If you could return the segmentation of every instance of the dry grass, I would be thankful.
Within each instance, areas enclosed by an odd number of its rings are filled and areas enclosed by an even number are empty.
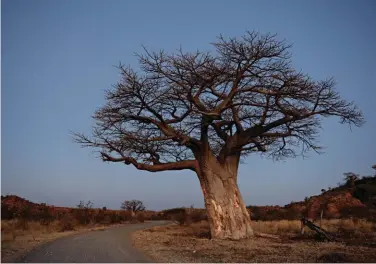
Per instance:
[[[196,223],[188,226],[182,226],[174,225],[157,227],[147,230],[137,232],[133,234],[133,241],[135,246],[142,250],[157,262],[192,262],[196,263],[203,262],[376,262],[376,249],[362,245],[350,245],[343,243],[316,242],[311,236],[298,236],[300,225],[299,221],[262,221],[253,223],[254,231],[270,234],[276,234],[283,235],[279,238],[257,238],[240,241],[209,240],[209,230],[207,222]],[[371,232],[373,241],[376,242],[374,224],[365,221],[339,220],[326,220],[322,226],[332,232],[344,229],[356,233],[365,235]]]
[[[323,220],[321,227],[326,231],[335,233],[344,230],[349,231],[353,231],[357,230],[358,232],[365,233],[372,232],[376,231],[376,228],[374,223],[361,219],[335,219],[331,220]],[[291,234],[295,233],[299,233],[301,228],[301,224],[299,220],[289,221],[291,220],[282,220],[278,221],[253,221],[252,223],[254,230],[259,232],[266,233],[276,234],[287,233]],[[319,221],[315,224],[321,226]],[[308,230],[308,228],[306,228],[308,232],[313,232]]]
[[[57,221],[52,222],[47,226],[35,221],[23,222],[19,220],[1,220],[1,262],[13,262],[18,259],[24,254],[40,244],[57,239],[58,238],[74,234],[81,232],[99,230],[105,230],[106,228],[116,226],[114,225],[109,226],[99,225],[76,226],[70,231],[61,232],[61,222]]]

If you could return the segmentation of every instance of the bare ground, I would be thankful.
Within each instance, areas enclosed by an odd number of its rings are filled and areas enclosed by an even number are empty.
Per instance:
[[[280,232],[283,235],[276,238],[257,237],[253,239],[238,241],[233,241],[213,240],[209,239],[209,231],[206,223],[197,223],[189,226],[184,226],[172,225],[152,228],[135,232],[132,236],[134,246],[148,255],[156,262],[182,262],[186,263],[215,262],[303,262],[376,262],[376,248],[357,244],[353,245],[336,242],[319,242],[314,240],[311,234],[302,237],[295,234]]]

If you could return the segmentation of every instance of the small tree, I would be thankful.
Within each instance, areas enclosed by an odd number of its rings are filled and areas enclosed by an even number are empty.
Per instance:
[[[78,210],[76,212],[76,217],[80,224],[85,225],[89,224],[91,219],[91,210],[93,206],[93,202],[89,200],[85,205],[85,203],[84,201],[80,201],[80,202],[77,206]]]
[[[81,209],[85,209],[89,210],[87,209],[92,209],[93,203],[93,202],[89,200],[85,205],[85,202],[81,200],[79,204],[78,203],[77,208]]]
[[[49,225],[51,221],[52,221],[54,217],[51,213],[49,207],[45,204],[47,203],[42,203],[40,206],[39,210],[39,214],[41,222],[44,225]]]
[[[346,184],[346,186],[351,187],[355,186],[355,181],[359,179],[359,175],[356,174],[352,172],[346,172],[348,173],[344,173],[344,177]]]
[[[124,201],[121,205],[121,209],[126,210],[130,212],[131,212],[131,216],[134,217],[138,212],[146,210],[145,209],[145,207],[142,201],[138,200],[132,200],[130,201]]]
[[[198,52],[188,53],[181,50],[174,54],[145,51],[145,55],[137,55],[143,72],[137,72],[131,68],[120,65],[121,80],[106,95],[107,103],[95,113],[94,117],[96,121],[92,138],[76,132],[74,140],[84,146],[97,148],[103,161],[118,162],[133,166],[137,169],[155,172],[170,170],[190,170],[197,174],[203,192],[212,237],[223,239],[239,239],[253,236],[249,215],[238,187],[238,168],[241,158],[258,152],[275,159],[304,155],[309,150],[320,151],[320,147],[315,140],[324,117],[340,117],[340,122],[360,126],[363,122],[362,114],[353,103],[343,100],[335,88],[335,81],[331,79],[316,81],[292,67],[290,48],[284,41],[277,40],[276,35],[248,32],[243,37],[226,39],[221,35],[213,45],[215,53]]]

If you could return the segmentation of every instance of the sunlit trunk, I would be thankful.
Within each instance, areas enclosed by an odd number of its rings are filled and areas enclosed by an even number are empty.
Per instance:
[[[238,160],[230,160],[223,165],[219,164],[214,157],[210,158],[206,158],[200,162],[200,174],[199,176],[202,189],[204,196],[212,238],[221,239],[232,239],[236,240],[251,237],[253,236],[253,231],[251,227],[251,222],[249,214],[246,208],[237,184],[237,176]]]

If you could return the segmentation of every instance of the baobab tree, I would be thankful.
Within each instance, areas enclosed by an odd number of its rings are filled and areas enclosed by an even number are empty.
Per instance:
[[[134,216],[137,212],[144,211],[145,209],[145,207],[142,201],[138,200],[133,200],[129,201],[126,201],[122,202],[121,207],[121,209],[126,210],[131,212],[131,216],[134,217]]]
[[[354,187],[355,185],[355,181],[359,179],[360,177],[359,175],[352,172],[348,172],[343,174],[344,176],[345,182],[348,187]]]
[[[318,132],[323,118],[333,116],[338,117],[340,122],[358,126],[364,122],[362,112],[351,102],[341,99],[332,78],[318,81],[292,67],[290,50],[291,46],[279,40],[276,35],[247,32],[244,36],[237,38],[227,38],[220,36],[213,44],[213,52],[185,52],[181,49],[174,53],[152,52],[144,48],[144,54],[137,54],[140,66],[140,72],[119,64],[121,78],[114,87],[106,91],[106,104],[94,113],[93,117],[96,121],[91,137],[80,133],[74,133],[75,141],[86,147],[92,147],[98,151],[102,160],[106,162],[119,162],[133,166],[137,169],[155,172],[170,170],[191,170],[196,174],[200,182],[205,201],[212,238],[227,239],[240,239],[253,236],[250,219],[237,184],[238,168],[241,158],[258,152],[276,160],[305,154],[309,150],[320,151],[317,141]]]

